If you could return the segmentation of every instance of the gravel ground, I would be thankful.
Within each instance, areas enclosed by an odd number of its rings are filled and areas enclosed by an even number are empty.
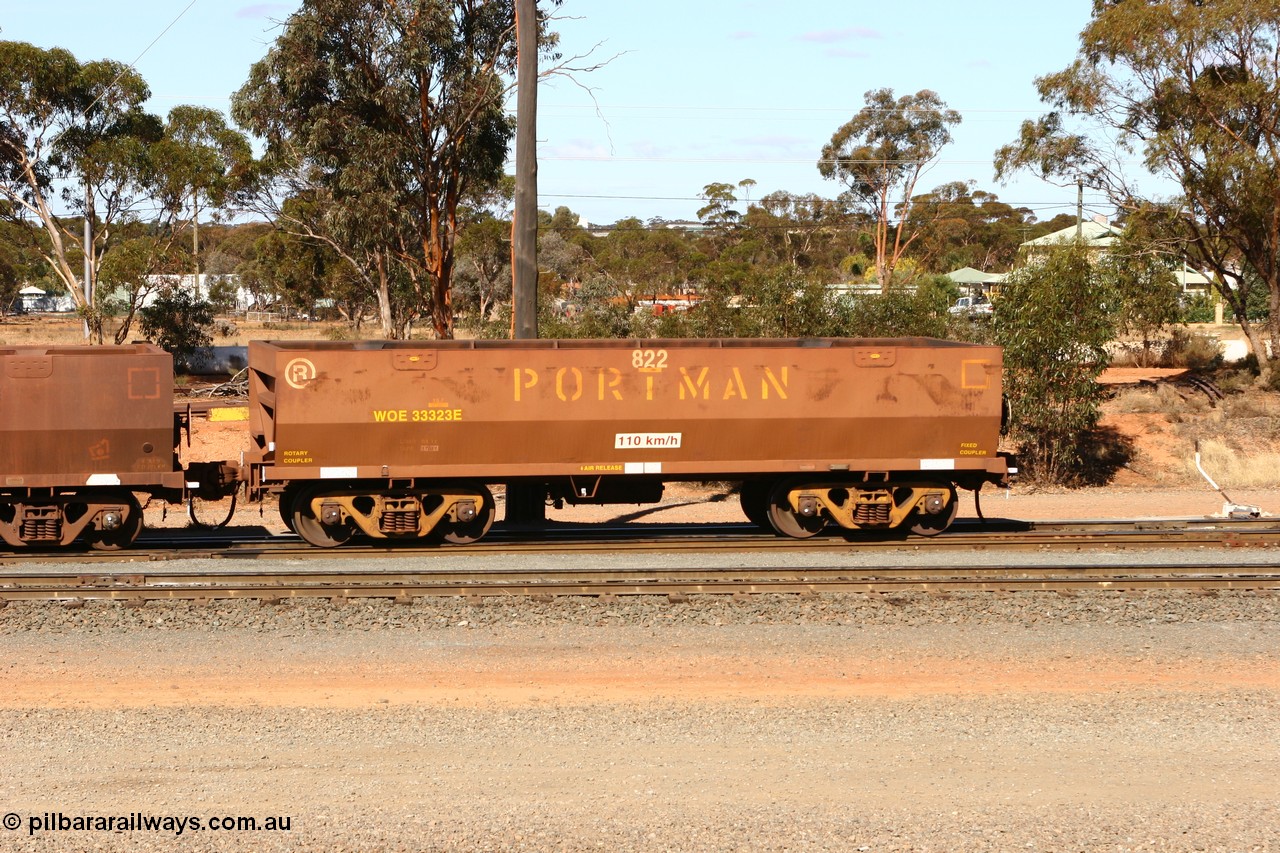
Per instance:
[[[0,850],[815,850],[1280,851],[1280,595],[1167,593],[1141,594],[696,597],[677,604],[654,598],[514,600],[474,606],[454,600],[263,605],[249,601],[145,606],[18,604],[0,610],[0,812],[19,816],[19,830],[0,832]],[[290,817],[290,831],[27,832],[31,817],[133,814]]]

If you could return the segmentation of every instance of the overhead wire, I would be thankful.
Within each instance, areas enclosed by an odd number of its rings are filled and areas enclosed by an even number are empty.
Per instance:
[[[80,116],[86,117],[90,111],[119,81],[129,68],[136,70],[136,65],[165,34],[196,4],[197,0],[193,0],[150,42],[132,62],[127,65],[112,81],[91,103]]]

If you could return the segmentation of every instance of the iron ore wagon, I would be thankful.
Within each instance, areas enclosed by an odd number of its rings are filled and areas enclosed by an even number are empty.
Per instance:
[[[807,538],[831,523],[850,530],[908,529],[925,536],[945,529],[956,516],[956,487],[976,490],[986,483],[1005,484],[1014,468],[997,450],[1002,420],[1001,351],[997,348],[913,337],[908,339],[350,342],[252,342],[249,347],[251,443],[245,459],[251,497],[276,492],[285,522],[311,544],[334,547],[357,533],[384,538],[438,538],[464,544],[481,538],[495,519],[495,502],[487,484],[505,483],[534,488],[553,504],[658,502],[666,481],[737,480],[746,517],[785,536]]]
[[[65,546],[79,540],[108,551],[132,544],[144,524],[138,493],[179,503],[193,490],[205,495],[224,493],[235,486],[235,467],[205,462],[184,471],[176,455],[181,431],[189,425],[188,414],[174,407],[173,364],[170,354],[151,344],[126,345],[0,348],[0,540],[12,547]]]

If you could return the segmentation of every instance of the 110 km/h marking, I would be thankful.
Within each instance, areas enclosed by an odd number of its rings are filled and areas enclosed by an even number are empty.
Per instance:
[[[677,449],[681,447],[682,439],[682,433],[616,433],[615,438],[615,449]]]

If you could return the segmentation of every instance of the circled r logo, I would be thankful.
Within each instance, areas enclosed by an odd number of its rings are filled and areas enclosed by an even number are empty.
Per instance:
[[[316,378],[317,372],[314,363],[305,358],[295,358],[286,365],[284,372],[284,377],[287,384],[296,389],[302,389],[308,383]]]

